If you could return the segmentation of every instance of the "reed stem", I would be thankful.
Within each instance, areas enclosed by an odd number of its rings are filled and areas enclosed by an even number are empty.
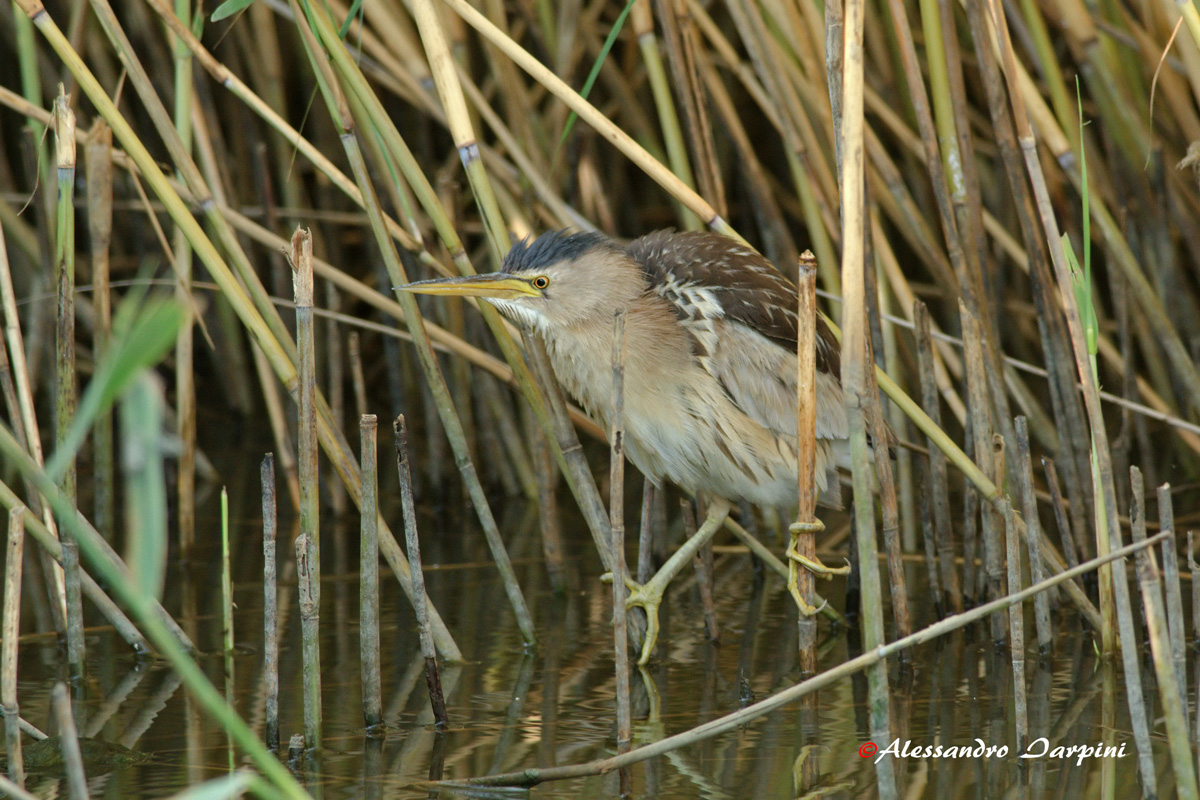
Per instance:
[[[295,542],[302,639],[303,702],[304,714],[304,746],[306,750],[313,750],[321,746],[323,721],[321,696],[322,692],[319,629],[319,603],[320,597],[319,572],[312,567],[317,555],[316,548],[308,533],[300,533]]]
[[[59,736],[65,772],[67,777],[68,797],[72,800],[88,800],[89,795],[77,730],[71,707],[70,693],[65,683],[59,682],[52,689],[52,704],[59,731]]]
[[[419,627],[421,648],[425,663],[425,677],[436,725],[442,730],[449,722],[427,612],[426,594],[410,475],[407,440],[407,433],[404,416],[400,415],[393,423],[407,547],[413,586],[413,604]]]
[[[267,453],[261,462],[260,477],[262,492],[263,543],[264,559],[264,664],[263,668],[265,679],[265,741],[269,750],[277,752],[280,746],[279,719],[279,623],[277,565],[277,505],[273,453]]]
[[[359,611],[360,655],[364,723],[369,733],[383,722],[381,689],[378,567],[379,559],[377,519],[378,515],[377,418],[374,414],[363,414],[360,418],[360,451],[362,482],[362,500],[360,530]]]
[[[21,748],[19,707],[17,693],[18,643],[20,632],[21,592],[25,526],[24,521],[25,507],[19,506],[10,511],[8,517],[4,591],[3,620],[0,633],[0,707],[4,712],[8,773],[13,782],[22,788],[25,784],[25,775]]]

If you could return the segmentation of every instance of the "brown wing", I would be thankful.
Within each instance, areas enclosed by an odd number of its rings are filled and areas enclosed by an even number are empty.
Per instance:
[[[672,303],[682,320],[696,322],[698,317],[712,311],[707,305],[716,304],[725,318],[743,324],[790,352],[795,353],[797,341],[797,294],[794,286],[776,270],[768,260],[748,247],[717,233],[661,230],[631,242],[626,250],[643,267],[649,278],[652,289]],[[824,319],[819,317],[817,323],[816,370],[840,377],[840,361],[838,345]]]

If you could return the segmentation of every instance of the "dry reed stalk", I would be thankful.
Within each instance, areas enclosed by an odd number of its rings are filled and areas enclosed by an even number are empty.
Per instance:
[[[265,743],[270,750],[278,752],[280,743],[279,732],[279,625],[277,569],[277,505],[273,453],[267,453],[260,464],[260,476],[262,495],[264,570],[263,580],[264,602],[263,608],[264,624],[264,643],[263,666],[265,689]]]
[[[75,417],[77,401],[75,351],[75,275],[74,190],[76,166],[75,118],[70,108],[70,99],[60,84],[60,93],[54,102],[55,114],[57,185],[55,279],[57,300],[55,338],[55,409],[54,426],[57,447],[63,447]],[[62,563],[65,583],[67,660],[70,679],[75,685],[82,681],[84,673],[84,648],[79,553],[77,544],[69,538],[62,541]],[[76,481],[76,461],[72,456],[61,471],[60,487],[71,505],[77,506]]]
[[[381,689],[378,564],[379,560],[377,519],[378,515],[377,488],[377,416],[364,413],[360,418],[360,442],[362,485],[362,506],[360,526],[359,615],[361,686],[364,722],[369,734],[383,722]]]
[[[400,415],[393,423],[407,547],[413,586],[413,604],[419,627],[421,649],[424,659],[426,683],[435,720],[439,730],[449,723],[427,610],[426,596],[420,548],[411,483],[407,442],[407,434],[404,416]]]
[[[1025,664],[1025,645],[1023,611],[1022,606],[1011,606],[1008,611],[1009,639],[1014,687],[1014,720],[1016,731],[1016,750],[1023,752],[1028,741],[1029,729]],[[1007,567],[1007,591],[1009,595],[1019,592],[1021,587],[1020,543],[1014,518],[1015,512],[1010,504],[1006,504],[1004,518]],[[1043,593],[1037,597],[1045,598]]]
[[[112,139],[110,130],[102,120],[98,120],[91,131],[85,150],[89,237],[91,258],[92,297],[95,320],[93,333],[95,357],[100,359],[108,351],[111,334],[112,316],[109,282],[113,211]],[[111,409],[98,414],[93,427],[94,522],[103,537],[114,536],[116,522],[115,501],[113,427]]]
[[[949,606],[955,613],[963,609],[963,593],[955,563],[955,556],[950,517],[947,469],[945,456],[930,438],[926,438],[930,476],[929,490],[931,495],[934,531],[942,583],[948,595]],[[923,405],[934,424],[940,428],[942,424],[939,398],[933,372],[933,352],[931,340],[931,327],[927,307],[918,301],[913,307],[914,331],[916,338]],[[964,572],[969,568],[964,561]]]
[[[1045,472],[1050,495],[1050,502],[1055,519],[1065,559],[1070,566],[1074,566],[1079,563],[1074,536],[1063,498],[1054,461],[1044,456],[1041,460]]]
[[[1022,511],[1025,521],[1026,552],[1028,553],[1030,578],[1032,583],[1040,583],[1045,575],[1038,542],[1041,530],[1037,507],[1037,499],[1034,491],[1028,427],[1026,417],[1016,417],[1015,426],[1018,455],[1016,471]],[[1040,655],[1047,656],[1052,646],[1052,633],[1048,595],[1039,595],[1035,600],[1035,621]]]
[[[229,533],[229,516],[228,495],[226,487],[222,487],[221,496],[221,605],[222,641],[225,699],[232,708],[235,703],[234,651],[233,590]],[[236,769],[233,738],[227,732],[227,748],[230,772]]]
[[[9,775],[14,783],[23,788],[25,775],[21,751],[19,707],[17,693],[18,642],[20,630],[21,591],[25,525],[24,521],[25,507],[18,507],[11,510],[8,516],[3,615],[3,622],[0,628],[0,705],[5,719],[6,749]]]
[[[884,419],[882,407],[873,372],[868,371],[866,376],[869,389],[867,396],[868,404],[867,411],[875,456],[874,463],[879,492],[882,515],[882,531],[886,549],[889,580],[889,588],[896,638],[903,637],[912,632],[908,598],[907,584],[903,562],[900,521],[891,461],[889,438],[893,435]]]
[[[625,439],[624,418],[626,343],[625,331],[626,323],[625,311],[620,311],[614,316],[611,361],[613,395],[612,416],[610,424],[610,476],[609,517],[611,536],[611,555],[613,567],[612,596],[615,661],[617,744],[618,752],[628,752],[632,741],[629,683],[629,655],[626,604],[627,590],[623,580],[618,577],[626,574],[625,557],[624,490]]]
[[[303,743],[306,751],[320,747],[322,742],[322,717],[319,624],[319,602],[320,598],[319,573],[313,566],[317,556],[317,549],[308,533],[301,533],[295,540],[297,578],[299,586],[299,602],[302,637],[302,654],[304,729]]]
[[[866,378],[868,346],[865,288],[865,193],[863,133],[863,94],[864,72],[863,36],[865,5],[861,0],[844,1],[845,27],[843,45],[841,144],[844,165],[841,171],[842,227],[842,284],[845,296],[842,376],[848,420],[854,496],[854,514],[863,600],[862,647],[868,652],[884,646],[883,610],[877,557],[871,475],[867,447],[868,382]],[[870,731],[872,740],[881,748],[891,739],[887,667],[880,661],[868,669]],[[891,759],[884,759],[875,764],[880,795],[887,800],[897,797],[897,784]]]
[[[1165,608],[1168,627],[1171,654],[1178,685],[1178,694],[1181,700],[1181,711],[1184,717],[1184,727],[1188,727],[1185,631],[1177,547],[1177,533],[1175,527],[1170,483],[1158,487],[1157,492],[1160,532],[1170,532],[1170,537],[1164,541],[1162,547]]]
[[[1176,673],[1172,659],[1172,648],[1157,563],[1152,548],[1138,552],[1137,569],[1154,666],[1165,719],[1169,746],[1178,796],[1192,800],[1200,796],[1186,721],[1186,695],[1179,691],[1186,682],[1186,676]],[[1132,496],[1130,516],[1134,544],[1140,544],[1146,540],[1146,522],[1143,478],[1137,467],[1130,467]],[[1174,529],[1159,534],[1163,541],[1174,546]]]
[[[796,523],[790,529],[789,556],[793,553],[810,561],[816,561],[816,534],[824,530],[824,524],[815,517],[816,497],[815,483],[816,443],[816,374],[815,361],[817,308],[815,293],[816,269],[815,258],[810,251],[804,251],[798,265],[798,299],[797,318],[800,322],[797,341],[797,411],[798,507]],[[795,558],[788,558],[788,586],[798,609],[798,649],[801,674],[808,675],[815,674],[817,667],[816,641],[817,633],[814,575]]]
[[[72,800],[88,800],[89,795],[77,730],[71,707],[70,693],[65,683],[57,682],[51,691],[53,708],[58,727],[63,759],[64,768],[67,778],[68,797]]]

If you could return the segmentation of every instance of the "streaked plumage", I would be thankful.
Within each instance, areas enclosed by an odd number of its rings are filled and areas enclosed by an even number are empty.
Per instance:
[[[488,299],[510,318],[530,325],[543,334],[557,377],[587,411],[606,425],[612,403],[611,354],[614,312],[625,308],[627,344],[625,415],[627,452],[631,461],[656,482],[665,479],[687,489],[777,507],[792,506],[796,498],[796,290],[761,254],[716,233],[659,231],[622,246],[599,234],[550,232],[529,243],[517,243],[504,261],[502,273],[516,279],[548,281],[535,295]],[[838,345],[823,321],[817,320],[817,488],[824,490],[848,432],[839,379]]]

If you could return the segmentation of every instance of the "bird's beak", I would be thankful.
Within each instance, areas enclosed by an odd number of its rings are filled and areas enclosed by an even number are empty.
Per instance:
[[[427,280],[394,287],[399,290],[422,294],[435,295],[470,296],[506,300],[512,300],[527,297],[538,297],[541,293],[530,285],[528,281],[503,273],[492,273],[479,275]]]

